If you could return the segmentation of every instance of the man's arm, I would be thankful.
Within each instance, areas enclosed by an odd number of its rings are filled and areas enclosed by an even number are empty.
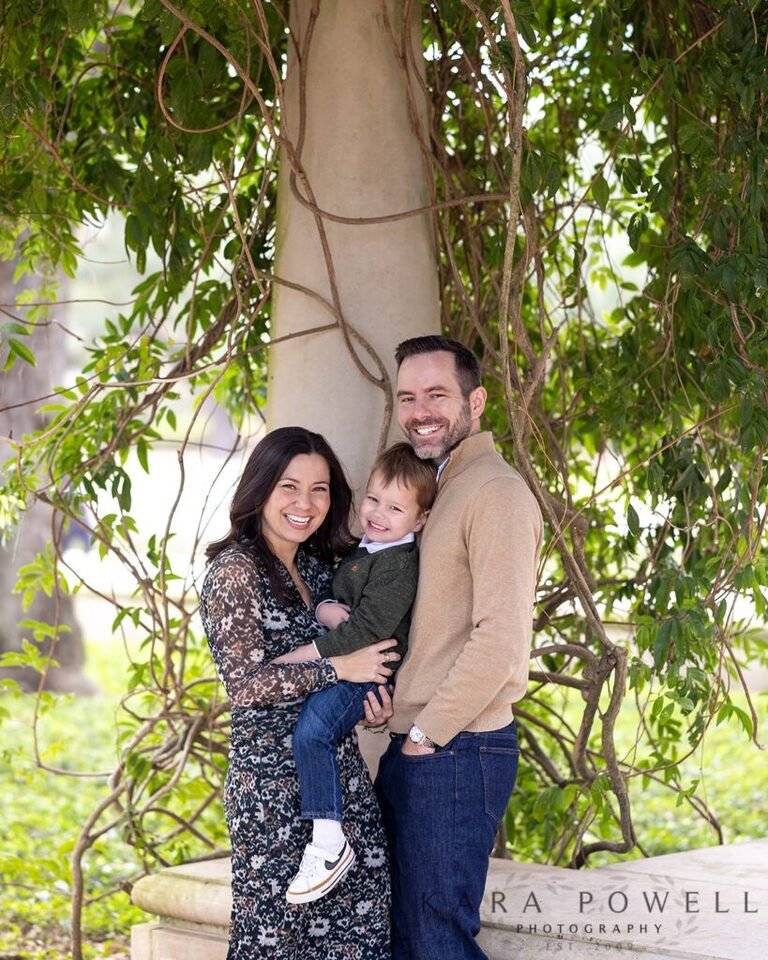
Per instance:
[[[315,640],[315,646],[322,657],[336,656],[352,652],[378,640],[390,638],[410,609],[416,594],[418,575],[418,554],[415,548],[405,551],[394,547],[375,555],[368,581],[365,585],[359,603],[352,609],[348,620]]]
[[[531,644],[535,583],[542,533],[541,514],[531,492],[519,477],[511,476],[493,479],[477,491],[466,532],[469,564],[473,590],[472,630],[460,654],[426,706],[415,719],[415,724],[438,744],[445,744],[478,717],[509,680],[513,669],[527,672]]]

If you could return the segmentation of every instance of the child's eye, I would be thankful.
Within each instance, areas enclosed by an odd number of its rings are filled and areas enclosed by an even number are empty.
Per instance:
[[[369,502],[374,503],[374,504],[378,502],[377,498],[369,494],[366,498]]]
[[[390,509],[395,512],[401,513],[403,512],[401,508],[396,506],[391,506]]]

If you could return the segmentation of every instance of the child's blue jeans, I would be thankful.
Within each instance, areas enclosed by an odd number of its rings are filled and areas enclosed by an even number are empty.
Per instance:
[[[355,683],[341,681],[327,689],[311,694],[304,703],[293,735],[293,751],[300,787],[302,819],[323,819],[342,820],[342,799],[339,764],[337,758],[337,748],[342,738],[364,719],[364,702],[369,691],[377,692],[377,685],[373,683]]]

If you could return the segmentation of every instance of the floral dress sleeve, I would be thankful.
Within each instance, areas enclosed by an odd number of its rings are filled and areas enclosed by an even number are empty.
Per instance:
[[[269,661],[266,650],[262,608],[263,599],[257,569],[252,559],[243,552],[229,551],[216,558],[209,569],[201,593],[201,617],[218,673],[233,707],[258,708],[302,699],[310,693],[330,686],[338,681],[335,671],[328,659],[291,664],[275,664]]]

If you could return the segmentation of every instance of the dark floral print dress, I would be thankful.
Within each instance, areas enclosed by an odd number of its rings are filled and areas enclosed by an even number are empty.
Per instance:
[[[296,664],[273,664],[269,661],[315,638],[321,630],[295,590],[296,604],[289,606],[276,602],[266,573],[245,544],[231,544],[210,563],[201,592],[201,617],[216,667],[231,702],[231,742],[225,794],[225,812],[232,845],[232,910],[228,960],[311,960],[387,960],[389,956],[389,882],[385,839],[373,787],[353,733],[338,747],[345,809],[344,831],[355,851],[358,860],[341,883],[325,897],[309,904],[291,905],[285,901],[285,890],[298,868],[305,845],[311,840],[311,822],[299,820],[300,802],[292,750],[292,735],[304,697],[336,683],[336,674],[328,659]],[[333,570],[328,565],[300,550],[297,556],[299,573],[315,598],[329,588]]]

